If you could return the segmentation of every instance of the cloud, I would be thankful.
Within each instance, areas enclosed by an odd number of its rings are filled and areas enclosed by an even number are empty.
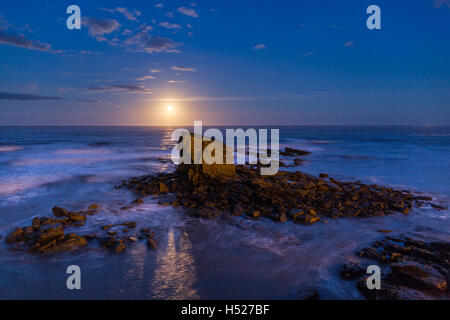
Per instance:
[[[141,16],[141,12],[137,10],[135,10],[132,12],[127,9],[128,8],[120,7],[116,7],[115,9],[111,9],[105,8],[100,7],[99,9],[111,13],[117,12],[123,14],[126,18],[127,19],[131,21],[140,21],[135,17],[137,16]]]
[[[450,8],[450,0],[434,0],[433,3],[434,8],[439,8],[443,6],[448,6],[446,7]]]
[[[171,53],[180,51],[175,49],[179,44],[175,42],[171,39],[157,36],[152,36],[148,33],[153,27],[142,25],[143,29],[138,33],[125,41],[125,45],[131,45],[136,47],[135,51],[149,52],[147,53],[160,52],[167,52]]]
[[[261,50],[266,48],[266,45],[264,44],[258,44],[254,46],[253,49],[256,50]]]
[[[20,47],[32,50],[35,50],[55,53],[59,53],[62,51],[57,51],[51,50],[51,46],[50,44],[28,39],[24,35],[11,33],[0,30],[0,43],[8,45]]]
[[[161,22],[160,25],[161,26],[168,29],[178,29],[182,28],[181,25],[177,24],[172,24],[168,22]]]
[[[163,7],[164,5],[162,3],[158,3],[157,5],[156,3],[154,7],[159,8]]]
[[[120,28],[121,24],[117,20],[113,19],[102,19],[86,17],[83,17],[81,22],[89,28],[89,34],[94,37],[101,42],[105,38],[101,37],[106,34],[109,34],[116,30]]]
[[[136,80],[141,81],[145,80],[156,79],[155,77],[150,75],[148,75],[138,78],[136,78]]]
[[[171,68],[171,69],[177,71],[189,72],[198,71],[195,68],[191,67],[174,66],[172,67]]]
[[[128,20],[133,21],[138,21],[138,20],[133,13],[130,12],[127,8],[121,7],[117,7],[115,10],[118,12],[123,14]],[[140,11],[139,14],[140,16]]]
[[[27,101],[48,100],[60,100],[63,98],[52,96],[44,96],[29,94],[14,93],[0,92],[0,100],[23,100]]]
[[[188,81],[182,80],[169,80],[168,83],[174,84],[178,84],[185,83]]]
[[[285,94],[274,96],[256,96],[238,97],[234,96],[230,97],[199,96],[188,97],[182,98],[160,98],[152,99],[153,101],[168,102],[209,102],[232,101],[265,101],[269,100],[276,101],[301,101],[318,98],[328,98],[333,97],[340,92],[314,92],[316,93],[302,94]]]
[[[153,73],[158,73],[163,72],[161,70],[157,69],[150,69],[150,72]]]
[[[195,18],[198,18],[199,16],[196,11],[195,9],[184,7],[182,6],[177,9],[179,13],[180,13],[187,16]]]
[[[353,47],[354,46],[354,42],[352,41],[347,41],[344,45],[344,47]]]
[[[315,51],[310,51],[305,53],[302,55],[306,57],[308,56],[312,56],[311,55],[315,54]]]
[[[144,40],[144,50],[149,53],[158,52],[178,52],[178,50],[173,49],[179,45],[172,40],[172,39],[156,36],[153,37]]]
[[[97,100],[83,99],[76,100],[66,99],[60,97],[54,96],[44,96],[31,94],[13,93],[4,92],[0,92],[0,100],[7,100],[28,101],[34,101],[51,100],[55,101],[56,100],[63,100],[70,101],[95,103],[99,102]]]
[[[99,86],[93,86],[86,88],[90,91],[101,92],[119,92],[138,93],[151,93],[151,90],[143,86],[137,85],[130,85],[118,84],[120,85]]]

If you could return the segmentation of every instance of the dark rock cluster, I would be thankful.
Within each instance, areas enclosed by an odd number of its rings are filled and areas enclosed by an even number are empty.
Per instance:
[[[178,165],[176,172],[136,177],[122,182],[122,186],[135,190],[142,197],[153,195],[165,195],[160,202],[167,205],[182,206],[202,217],[214,217],[223,213],[227,213],[237,216],[243,215],[254,218],[264,217],[281,222],[291,220],[296,223],[310,224],[340,217],[357,217],[382,216],[398,212],[408,214],[414,206],[431,205],[431,197],[417,196],[406,190],[396,190],[392,188],[355,182],[345,182],[334,179],[325,174],[315,177],[298,171],[294,172],[280,171],[274,176],[262,176],[256,166],[230,165],[209,165],[207,171],[202,164]],[[303,154],[301,150],[290,149],[285,152],[292,155]]]
[[[97,239],[101,247],[110,249],[116,253],[123,252],[126,248],[126,242],[134,242],[147,239],[148,247],[153,250],[157,248],[156,240],[154,238],[154,233],[147,229],[140,230],[140,235],[136,237],[126,235],[130,229],[136,228],[137,222],[125,222],[121,224],[102,226],[102,231],[106,232],[106,235],[89,234],[83,235],[79,235],[73,232],[66,232],[68,228],[79,227],[85,224],[88,216],[97,213],[99,209],[98,205],[94,204],[83,211],[72,212],[60,207],[54,207],[52,210],[55,217],[33,217],[31,226],[19,227],[14,230],[6,237],[5,242],[13,247],[13,249],[18,251],[23,250],[33,253],[50,253],[66,251],[71,251],[82,248],[87,247],[90,240]],[[118,231],[112,230],[120,228],[121,235],[118,235]]]
[[[343,266],[340,271],[341,278],[348,280],[358,279],[357,286],[361,293],[368,299],[432,299],[437,298],[450,299],[449,280],[450,260],[450,242],[434,241],[426,242],[409,238],[402,238],[388,237],[375,243],[371,246],[361,250],[356,254],[360,257],[376,261],[382,270],[381,289],[377,290],[368,290],[366,283],[366,270],[361,264],[349,263]]]

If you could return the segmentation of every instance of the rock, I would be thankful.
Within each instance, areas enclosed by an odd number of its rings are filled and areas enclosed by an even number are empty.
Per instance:
[[[162,193],[168,193],[170,191],[168,187],[162,182],[159,182],[159,192]]]
[[[38,237],[37,242],[41,244],[44,244],[57,238],[64,235],[64,230],[63,230],[60,228],[51,228],[46,230],[46,233],[43,234]]]
[[[402,281],[406,286],[415,288],[420,290],[424,288],[437,291],[445,292],[447,289],[447,282],[439,272],[430,266],[426,265],[422,265],[416,262],[408,261],[409,262],[396,263],[392,264],[391,267],[393,276],[400,277],[399,281]]]
[[[40,225],[40,221],[39,217],[34,217],[32,221],[32,225],[33,227],[38,228]]]
[[[366,275],[362,273],[359,275],[359,271],[357,266],[346,265],[341,268],[341,276],[345,279],[361,278],[356,286],[367,299],[450,299],[448,287],[448,272],[450,265],[447,258],[450,257],[450,242],[428,242],[407,238],[402,238],[386,237],[385,239],[375,242],[371,247],[362,249],[358,254],[359,256],[373,260],[383,265],[382,270],[382,290],[368,290],[365,281]]]
[[[117,254],[122,252],[126,250],[126,246],[125,243],[122,242],[121,241],[115,249],[114,252]]]
[[[360,278],[366,274],[366,269],[355,263],[351,262],[349,262],[341,267],[340,271],[339,269],[340,277],[343,279],[350,280]]]
[[[103,231],[104,230],[105,231],[110,229],[110,228],[114,226],[111,224],[109,225],[105,225],[101,227]]]
[[[55,217],[66,217],[68,213],[68,211],[66,209],[59,207],[56,206],[52,208],[53,213]]]
[[[137,224],[137,222],[124,222],[126,223],[122,223],[122,225],[127,227],[130,228],[136,228]]]
[[[108,233],[108,235],[115,235],[118,233],[115,231],[110,230],[106,233]]]
[[[99,209],[99,205],[95,204],[90,205],[87,209],[90,210],[98,210]]]
[[[143,202],[142,198],[139,198],[133,201],[132,202],[133,205],[139,205],[144,204],[144,200]],[[168,189],[166,186],[167,190],[168,190]],[[164,191],[167,192],[169,191]]]
[[[377,230],[377,232],[382,233],[392,233],[392,231],[391,230],[381,229],[379,230]]]
[[[78,222],[86,220],[86,216],[82,214],[80,214],[69,212],[68,214],[70,219],[73,221]]]
[[[104,247],[108,248],[113,246],[115,242],[115,238],[112,236],[108,237],[99,238],[100,245]]]
[[[296,299],[299,300],[319,300],[319,293],[317,289],[312,287],[307,287],[302,289],[296,293]]]
[[[157,245],[156,241],[152,238],[148,239],[148,240],[147,244],[150,249],[155,250],[157,249]]]
[[[7,243],[11,243],[16,242],[20,240],[24,234],[24,230],[21,228],[17,228],[8,235],[7,236],[5,240]]]

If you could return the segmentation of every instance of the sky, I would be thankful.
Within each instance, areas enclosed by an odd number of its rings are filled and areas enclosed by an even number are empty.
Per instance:
[[[252,0],[229,1],[201,0],[90,1],[80,0],[62,1],[15,0],[0,4],[0,125],[192,125],[194,120],[201,120],[208,125],[450,125],[450,0],[385,1],[379,0],[314,1]],[[381,30],[369,30],[366,25],[368,5],[378,5],[381,10]],[[69,30],[66,25],[68,5],[77,4],[81,10],[81,29]]]

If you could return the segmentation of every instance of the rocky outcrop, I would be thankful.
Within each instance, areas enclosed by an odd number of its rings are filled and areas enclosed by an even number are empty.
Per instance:
[[[341,278],[348,280],[359,279],[356,286],[367,299],[450,299],[449,285],[450,255],[450,242],[426,242],[409,238],[400,238],[388,237],[375,243],[371,246],[358,251],[357,256],[370,260],[375,260],[382,270],[381,290],[371,290],[367,289],[365,269],[368,264],[374,264],[361,261],[360,265],[353,262],[343,266],[340,271]]]
[[[134,190],[142,197],[153,195],[165,195],[161,203],[184,207],[202,217],[213,217],[224,213],[228,213],[236,216],[245,215],[252,218],[269,218],[275,221],[284,222],[289,221],[302,224],[313,224],[321,221],[325,222],[341,217],[358,217],[381,216],[392,214],[397,212],[408,214],[414,205],[421,206],[430,204],[428,198],[418,197],[406,190],[398,190],[377,185],[370,185],[359,182],[343,182],[323,174],[318,178],[298,171],[294,172],[280,171],[274,176],[261,176],[256,168],[239,165],[235,167],[235,175],[213,175],[205,174],[199,165],[182,165],[174,173],[164,173],[133,178],[123,182],[123,186]]]
[[[98,205],[90,205],[87,210],[72,212],[60,207],[55,207],[51,210],[56,218],[46,217],[33,217],[31,225],[15,229],[6,237],[5,242],[10,245],[13,250],[19,251],[24,250],[31,253],[51,253],[67,251],[71,251],[87,247],[90,241],[97,239],[101,247],[106,248],[117,254],[125,251],[127,247],[126,242],[133,243],[139,240],[147,240],[149,244],[149,248],[153,250],[157,248],[154,238],[154,233],[147,229],[142,229],[138,237],[128,235],[129,232],[137,227],[137,223],[132,221],[102,226],[101,229],[106,235],[89,234],[83,235],[79,235],[73,232],[66,232],[70,229],[76,229],[85,224],[88,216],[96,213],[100,210]],[[121,236],[117,235],[120,230]]]

